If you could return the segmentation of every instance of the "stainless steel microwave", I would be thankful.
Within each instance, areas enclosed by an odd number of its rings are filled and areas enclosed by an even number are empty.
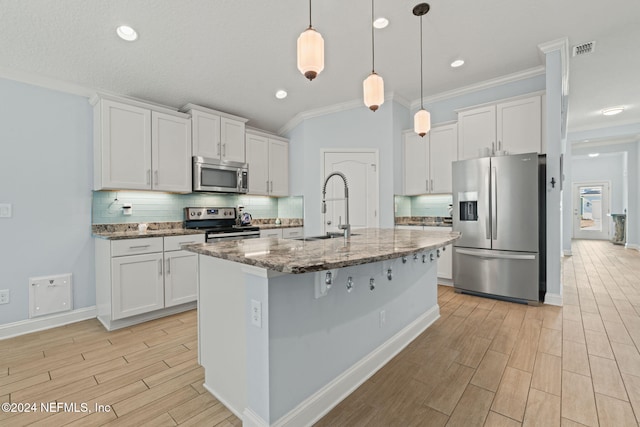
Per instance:
[[[238,193],[248,193],[248,164],[194,156],[193,159],[193,192],[215,192]]]

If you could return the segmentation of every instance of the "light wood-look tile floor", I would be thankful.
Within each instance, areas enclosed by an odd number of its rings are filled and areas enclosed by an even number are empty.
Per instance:
[[[640,413],[640,253],[600,241],[574,241],[572,257],[563,258],[564,307],[533,307],[458,294],[448,287],[439,287],[440,319],[390,362],[315,425],[320,426],[622,426],[637,426]],[[111,406],[111,412],[77,413],[72,412],[15,414],[0,412],[0,425],[84,426],[103,425],[149,426],[194,425],[230,427],[242,422],[202,388],[203,370],[197,363],[196,311],[192,311],[109,333],[95,319],[0,342],[0,402],[56,402]]]

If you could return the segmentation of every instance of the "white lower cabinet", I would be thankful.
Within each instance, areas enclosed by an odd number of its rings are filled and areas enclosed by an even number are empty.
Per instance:
[[[285,228],[278,228],[266,229],[260,230],[260,237],[274,237],[284,239],[291,239],[302,238],[304,235],[304,231],[303,227],[289,227]]]
[[[452,245],[448,245],[442,248],[441,248],[436,251],[438,258],[437,276],[442,279],[453,280],[452,270],[453,270],[452,264],[453,254]],[[395,229],[414,230],[437,231],[452,231],[451,227],[434,226],[404,225],[396,225]]]
[[[96,296],[99,320],[110,330],[128,325],[117,321],[156,311],[152,317],[143,317],[127,323],[132,324],[178,312],[173,310],[163,314],[160,310],[196,301],[197,297],[197,254],[182,250],[180,244],[204,242],[204,235],[190,235],[186,236],[157,237],[121,240],[111,240],[96,239]]]

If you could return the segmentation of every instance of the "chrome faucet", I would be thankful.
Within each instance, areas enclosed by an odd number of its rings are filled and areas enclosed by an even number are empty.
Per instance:
[[[322,213],[326,215],[326,190],[327,184],[330,178],[337,176],[341,177],[344,183],[345,217],[345,224],[338,224],[339,229],[344,230],[344,237],[346,238],[350,237],[351,233],[351,227],[349,221],[349,204],[348,185],[346,176],[340,172],[333,172],[326,177],[323,187],[322,192],[323,199],[322,200]]]

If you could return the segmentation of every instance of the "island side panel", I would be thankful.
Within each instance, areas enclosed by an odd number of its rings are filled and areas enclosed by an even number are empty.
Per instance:
[[[228,408],[240,418],[246,406],[247,395],[246,384],[246,326],[245,302],[246,298],[245,281],[242,264],[202,255],[199,255],[199,281],[198,310],[199,346],[200,362],[205,370],[205,388],[209,391]]]
[[[422,263],[422,254],[416,261],[410,257],[405,264],[399,259],[343,268],[334,271],[334,283],[327,295],[318,299],[314,297],[314,283],[318,273],[324,279],[326,272],[279,276],[269,279],[268,289],[269,313],[269,358],[270,424],[284,416],[343,373],[366,358],[423,315],[425,319],[418,332],[440,317],[437,302],[437,262],[428,260],[431,252],[425,252],[427,263]],[[368,370],[360,370],[349,378],[359,377],[357,383],[363,382],[381,366],[368,364]],[[389,358],[408,344],[406,337],[402,345],[398,339],[385,347]],[[307,411],[306,417],[314,417],[329,410],[337,402],[335,397],[330,404],[326,398],[320,400],[332,406]],[[350,275],[355,285],[351,293],[347,292],[346,284]],[[393,279],[388,281],[386,271],[392,265]],[[347,393],[352,390],[336,387],[334,393]],[[375,291],[370,291],[370,277],[375,279]],[[384,324],[381,324],[381,311],[384,311]]]

